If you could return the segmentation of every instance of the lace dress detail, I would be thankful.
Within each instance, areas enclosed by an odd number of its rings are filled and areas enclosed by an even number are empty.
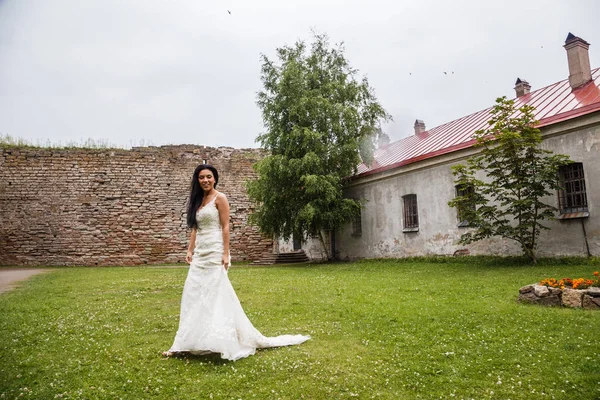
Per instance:
[[[170,352],[189,352],[193,354],[220,353],[223,359],[236,360],[254,354],[256,349],[300,344],[309,339],[309,336],[297,335],[283,335],[275,337],[265,337],[255,328],[247,317],[228,278],[227,272],[222,265],[223,243],[218,211],[215,204],[215,198],[196,213],[197,229],[195,248],[182,295],[179,327]]]

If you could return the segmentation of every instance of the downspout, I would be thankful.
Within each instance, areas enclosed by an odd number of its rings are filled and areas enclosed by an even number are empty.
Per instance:
[[[585,223],[584,222],[585,218],[581,218],[581,224],[583,232],[583,234],[586,246],[587,254],[588,258],[592,256],[590,251],[589,244],[585,227]]]

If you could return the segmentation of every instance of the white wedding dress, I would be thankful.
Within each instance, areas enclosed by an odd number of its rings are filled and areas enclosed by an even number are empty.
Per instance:
[[[235,360],[254,354],[257,348],[267,348],[300,344],[308,340],[311,336],[297,335],[283,335],[275,337],[265,337],[255,328],[247,317],[228,278],[227,272],[222,264],[223,242],[218,212],[215,202],[216,197],[196,213],[197,229],[195,248],[182,295],[179,327],[170,352],[187,352],[195,354],[221,353],[222,359]]]

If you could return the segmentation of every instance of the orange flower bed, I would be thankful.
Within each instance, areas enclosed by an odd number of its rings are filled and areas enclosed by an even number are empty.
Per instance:
[[[550,287],[558,288],[562,289],[566,288],[579,289],[586,289],[590,287],[600,287],[600,272],[596,271],[593,274],[595,278],[592,279],[580,278],[573,279],[569,278],[565,278],[558,280],[554,278],[547,278],[540,281],[540,285]]]

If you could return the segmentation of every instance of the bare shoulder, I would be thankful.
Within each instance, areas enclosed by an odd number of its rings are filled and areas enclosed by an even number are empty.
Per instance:
[[[224,193],[220,192],[219,192],[216,197],[215,199],[215,203],[217,206],[222,205],[229,205],[227,197]]]

